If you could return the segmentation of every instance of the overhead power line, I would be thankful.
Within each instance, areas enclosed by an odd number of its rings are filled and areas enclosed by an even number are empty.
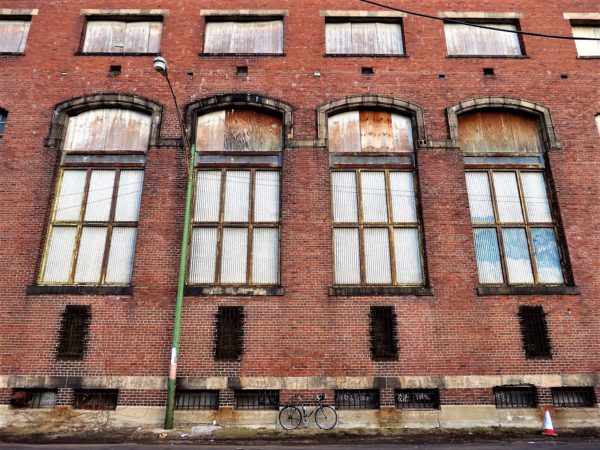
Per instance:
[[[447,23],[452,23],[464,25],[472,27],[522,35],[553,39],[566,40],[596,41],[600,41],[600,38],[582,37],[577,37],[549,34],[532,32],[517,30],[510,30],[482,24],[455,19],[439,17],[424,13],[417,12],[391,6],[381,3],[369,0],[359,0],[365,3],[414,16],[440,21]]]

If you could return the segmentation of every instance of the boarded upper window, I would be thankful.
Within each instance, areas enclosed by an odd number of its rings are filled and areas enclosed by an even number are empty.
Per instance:
[[[351,111],[331,116],[328,121],[328,135],[330,152],[412,152],[413,148],[412,124],[410,118],[402,115],[381,111]]]
[[[145,21],[90,20],[87,24],[83,49],[83,53],[149,53],[151,54],[160,52],[160,43],[162,31],[162,24],[161,20]]]
[[[136,111],[121,109],[97,109],[84,112],[69,118],[64,150],[68,152],[77,151],[95,152],[100,151],[146,151],[149,141],[151,122],[151,116]]]
[[[0,140],[2,139],[4,132],[5,125],[7,120],[8,113],[5,111],[1,109],[0,110]]]
[[[467,56],[519,56],[523,54],[517,30],[516,24],[498,23],[478,23],[478,25],[496,28],[495,30],[462,24],[450,23],[444,24],[448,55]]]
[[[599,134],[600,134],[600,114],[598,115],[597,115],[595,119]],[[1,136],[1,132],[0,130],[0,134]]]
[[[460,115],[458,119],[460,140],[460,147],[465,154],[538,154],[543,150],[538,130],[538,124],[535,118],[527,115],[503,111],[478,111]]]
[[[572,32],[574,37],[589,38],[593,38],[598,40],[575,40],[578,56],[591,56],[595,57],[600,56],[600,24],[593,25],[572,25]]]
[[[387,55],[402,55],[404,52],[402,34],[402,28],[400,23],[370,22],[356,22],[347,21],[343,22],[330,22],[326,23],[326,54]]]
[[[1,19],[0,17],[0,53],[24,53],[27,38],[30,26],[30,20],[17,20]]]
[[[283,19],[270,19],[268,20],[236,21],[208,21],[206,24],[205,34],[204,53],[229,54],[283,54]]]
[[[264,152],[276,152],[282,149],[282,124],[280,119],[274,116],[253,110],[235,109],[227,109],[213,112],[200,116],[197,121],[196,144],[198,151]]]

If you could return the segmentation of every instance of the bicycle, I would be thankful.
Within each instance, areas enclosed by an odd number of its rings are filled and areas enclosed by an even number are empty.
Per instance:
[[[279,421],[282,427],[287,430],[292,430],[298,428],[301,422],[307,425],[309,420],[314,412],[315,422],[320,429],[329,430],[335,427],[338,419],[335,409],[330,406],[321,404],[325,398],[325,394],[316,395],[317,405],[314,409],[310,410],[303,404],[297,406],[292,404],[284,406],[279,415]]]

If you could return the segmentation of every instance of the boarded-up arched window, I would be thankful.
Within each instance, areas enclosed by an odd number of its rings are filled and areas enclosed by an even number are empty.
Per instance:
[[[207,113],[198,117],[196,133],[196,142],[197,152],[279,152],[282,148],[282,123],[281,118],[266,113],[248,109],[239,109],[231,108]]]
[[[462,151],[466,154],[538,154],[542,152],[542,145],[539,134],[538,123],[535,117],[520,113],[506,111],[486,110],[461,114],[458,118],[460,145]]]
[[[335,153],[347,152],[352,153],[410,152],[414,150],[412,131],[412,123],[410,118],[402,115],[383,111],[350,111],[331,116],[328,120],[328,129],[329,151]]]

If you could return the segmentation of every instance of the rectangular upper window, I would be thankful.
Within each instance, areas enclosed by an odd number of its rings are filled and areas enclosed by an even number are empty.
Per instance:
[[[579,38],[593,38],[598,40],[575,40],[578,56],[583,57],[600,57],[600,21],[598,24],[590,25],[572,25],[572,32],[574,37]]]
[[[0,141],[1,141],[3,136],[5,127],[7,120],[8,113],[5,111],[1,109],[0,110]]]
[[[371,306],[370,313],[371,343],[371,352],[373,360],[394,360],[398,358],[397,328],[396,325],[396,315],[393,307],[383,306]]]
[[[212,17],[207,20],[205,31],[204,54],[283,54],[283,19],[279,17],[245,17],[229,19],[225,18],[216,19]]]
[[[552,357],[547,323],[545,314],[542,306],[533,306],[523,305],[519,307],[519,320],[520,324],[524,350],[527,358]]]
[[[404,49],[402,31],[402,26],[400,22],[386,22],[382,20],[364,21],[350,20],[346,18],[336,18],[326,21],[326,53],[344,55],[404,55]]]
[[[162,17],[157,17],[150,20],[143,18],[113,20],[99,16],[88,18],[82,52],[87,53],[130,54],[157,54],[160,50],[160,44],[163,24]]]
[[[218,310],[217,317],[215,339],[215,359],[220,360],[238,360],[241,356],[243,352],[243,336],[244,332],[243,325],[244,316],[243,307],[232,307],[220,306]]]
[[[31,22],[31,18],[29,17],[2,15],[0,13],[0,53],[24,53]]]
[[[470,23],[464,24],[448,22],[444,25],[448,56],[522,56],[524,53],[518,33],[518,25],[516,21],[477,20],[461,18],[456,19]]]
[[[82,305],[67,305],[62,316],[59,341],[57,349],[57,359],[82,359],[84,355],[86,347],[88,331],[91,318],[90,306]]]

